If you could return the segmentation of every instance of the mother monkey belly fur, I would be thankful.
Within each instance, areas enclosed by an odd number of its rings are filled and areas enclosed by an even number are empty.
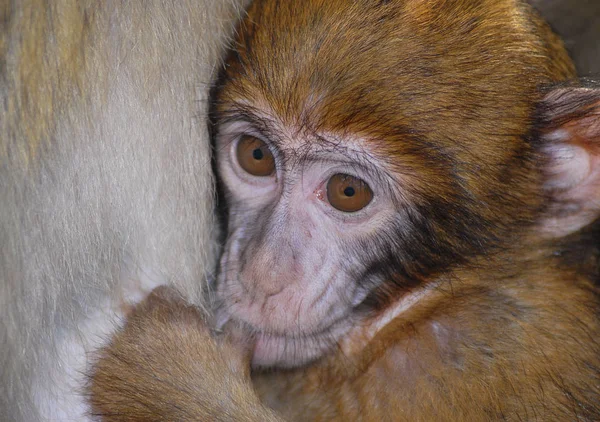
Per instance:
[[[119,325],[124,311],[159,284],[172,284],[191,302],[202,306],[206,276],[214,270],[216,236],[213,219],[213,183],[207,127],[208,90],[244,2],[235,0],[119,1],[78,1],[6,0],[0,2],[0,340],[0,419],[4,421],[84,421],[89,418],[84,389],[90,356]]]

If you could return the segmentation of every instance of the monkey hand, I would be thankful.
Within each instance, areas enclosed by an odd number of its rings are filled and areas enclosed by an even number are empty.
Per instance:
[[[190,421],[207,420],[267,421],[280,420],[273,412],[261,404],[252,387],[249,374],[249,360],[242,347],[236,347],[229,338],[216,339],[212,336],[201,311],[179,299],[173,291],[164,287],[159,287],[128,316],[125,326],[113,338],[110,344],[99,352],[99,357],[91,371],[89,390],[92,415],[103,421],[141,421],[164,420]]]

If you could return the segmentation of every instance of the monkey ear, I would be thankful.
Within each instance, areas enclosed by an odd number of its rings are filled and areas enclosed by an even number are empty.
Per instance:
[[[587,87],[559,88],[548,93],[541,103],[539,109],[540,136],[545,178],[544,185],[549,202],[546,216],[542,222],[544,231],[553,237],[562,237],[574,232],[591,223],[600,216],[600,87]]]

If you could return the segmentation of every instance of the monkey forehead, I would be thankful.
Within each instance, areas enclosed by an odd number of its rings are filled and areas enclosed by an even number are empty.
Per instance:
[[[235,51],[228,59],[228,80],[223,97],[261,99],[290,126],[306,126],[316,131],[338,133],[345,130],[364,138],[386,138],[386,145],[403,145],[408,135],[431,141],[444,147],[464,146],[473,155],[489,160],[496,156],[500,161],[517,147],[528,123],[539,84],[566,78],[569,74],[568,67],[550,59],[534,29],[537,24],[524,11],[525,6],[511,0],[434,1],[310,0],[295,2],[261,0],[254,2],[240,28]]]

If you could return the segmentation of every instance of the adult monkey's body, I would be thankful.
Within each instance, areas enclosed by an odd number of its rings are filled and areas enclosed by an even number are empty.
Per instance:
[[[182,0],[172,1],[0,0],[0,421],[83,421],[87,419],[84,389],[88,352],[93,352],[116,326],[123,307],[138,300],[156,285],[173,283],[192,303],[201,304],[205,275],[214,269],[213,186],[206,121],[208,89],[243,2],[235,0]]]
[[[523,1],[501,0],[375,1],[309,0],[298,2],[256,0],[241,28],[216,101],[218,163],[229,207],[228,236],[219,279],[219,321],[257,335],[252,357],[255,368],[270,366],[289,368],[253,376],[255,385],[264,402],[291,420],[598,420],[600,416],[600,357],[598,216],[600,212],[600,89],[594,85],[548,87],[576,76],[561,43]],[[107,420],[228,418],[246,420],[276,419],[255,398],[235,347],[225,341],[212,344],[200,318],[179,302],[154,296],[132,319],[99,360],[91,387],[94,409]],[[242,391],[246,408],[235,404]]]

